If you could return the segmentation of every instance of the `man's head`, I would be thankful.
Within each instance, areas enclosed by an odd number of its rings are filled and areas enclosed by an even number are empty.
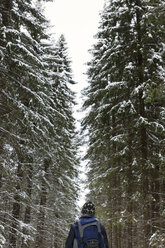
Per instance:
[[[81,213],[84,215],[88,215],[93,216],[95,215],[95,205],[90,201],[87,202],[83,205]]]

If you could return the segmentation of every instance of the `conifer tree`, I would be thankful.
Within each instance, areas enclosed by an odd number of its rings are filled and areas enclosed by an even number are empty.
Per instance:
[[[76,184],[73,180],[76,175],[76,167],[77,163],[76,152],[74,124],[71,107],[73,104],[73,94],[69,89],[69,83],[72,82],[70,71],[71,69],[67,65],[58,73],[58,68],[66,62],[66,59],[57,55],[56,50],[50,41],[50,37],[46,34],[47,22],[40,9],[36,9],[31,0],[24,2],[17,0],[2,1],[0,11],[0,54],[1,58],[0,71],[0,126],[1,148],[0,173],[1,183],[0,188],[1,192],[0,217],[2,221],[0,243],[4,243],[6,247],[35,247],[39,244],[43,247],[52,246],[57,243],[56,247],[61,247],[61,243],[66,235],[67,226],[61,231],[62,222],[66,215],[73,219],[75,215],[68,210],[72,207],[74,210],[76,195]],[[45,40],[49,43],[49,47],[46,47]],[[46,236],[46,230],[50,232]]]
[[[93,58],[89,64],[88,76],[89,80],[89,86],[84,92],[88,97],[84,104],[84,108],[89,108],[89,111],[83,122],[83,127],[89,130],[89,147],[87,155],[90,169],[89,176],[91,191],[90,195],[95,195],[94,199],[99,204],[105,201],[105,215],[109,221],[107,224],[110,230],[111,247],[149,247],[149,239],[155,231],[161,232],[159,225],[163,225],[160,219],[162,197],[160,201],[161,188],[165,183],[161,180],[163,173],[162,162],[164,159],[164,152],[161,145],[164,141],[164,128],[165,124],[161,114],[164,112],[164,68],[164,25],[159,17],[159,22],[157,16],[160,15],[156,10],[163,2],[158,0],[155,4],[151,1],[107,1],[103,12],[100,26],[96,37],[98,41],[91,50]],[[102,214],[102,204],[100,210]]]
[[[54,123],[54,127],[57,135],[54,141],[56,147],[54,151],[52,149],[52,156],[51,158],[52,162],[45,172],[46,179],[43,185],[43,199],[41,209],[44,208],[43,202],[50,210],[43,226],[43,222],[44,216],[41,210],[38,221],[38,237],[36,243],[36,247],[42,243],[45,245],[52,244],[52,240],[54,240],[54,245],[61,247],[62,243],[66,237],[68,230],[68,222],[71,223],[75,217],[76,211],[76,207],[75,203],[77,198],[77,184],[74,179],[77,177],[77,169],[78,161],[76,155],[76,143],[74,125],[74,120],[72,114],[72,109],[74,102],[74,94],[70,89],[70,84],[74,82],[72,78],[70,63],[68,57],[66,43],[63,35],[62,35],[54,48],[47,43],[45,43],[45,52],[43,58],[47,66],[47,67],[44,73],[49,80],[51,87],[48,97],[52,100],[52,107],[55,111],[55,115],[52,120]],[[49,187],[46,199],[44,196],[45,188]],[[42,235],[45,229],[45,237]],[[45,182],[49,182],[49,185],[45,184]],[[49,229],[49,235],[46,233]],[[42,223],[42,229],[40,223]]]

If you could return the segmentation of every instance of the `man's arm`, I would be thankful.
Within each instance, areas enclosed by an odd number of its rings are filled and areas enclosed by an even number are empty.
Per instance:
[[[74,225],[71,225],[71,226],[67,239],[65,244],[65,248],[73,248],[74,234]]]

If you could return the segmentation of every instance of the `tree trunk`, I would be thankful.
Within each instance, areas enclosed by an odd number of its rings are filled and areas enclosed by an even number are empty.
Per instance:
[[[41,247],[39,248],[44,248],[45,232],[45,209],[47,201],[47,190],[44,178],[42,178],[41,196],[40,201],[40,210],[38,218],[37,233],[36,242],[35,246],[36,248]],[[46,177],[49,166],[49,160],[46,160],[45,158],[44,165],[44,176]]]
[[[131,121],[132,120],[128,120],[127,126],[128,130],[128,149],[129,151],[127,159],[128,163],[127,173],[126,177],[127,175],[127,201],[128,199],[127,208],[127,214],[128,212],[127,220],[127,224],[128,242],[128,248],[132,248],[133,246],[133,229],[132,225],[133,221],[133,209],[132,196],[134,189],[134,184],[133,180],[134,180],[133,176],[132,167],[132,135],[131,130],[132,130],[130,125]]]
[[[27,191],[26,191],[29,198],[30,199],[31,199],[32,191],[32,184],[33,170],[32,166],[30,163],[27,173]],[[30,203],[28,203],[25,209],[24,222],[24,223],[28,224],[30,223],[31,215],[31,208]],[[27,241],[25,244],[23,239],[22,242],[21,248],[26,248],[30,247],[30,245]],[[24,227],[23,232],[26,235],[28,235],[28,229],[27,231]]]
[[[17,173],[17,177],[18,179],[16,188],[16,192],[14,196],[13,208],[12,213],[12,222],[10,235],[9,240],[9,248],[16,248],[17,236],[18,223],[20,215],[20,195],[19,195],[21,187],[20,188],[20,183],[21,185],[23,175],[21,162],[18,163]]]
[[[141,157],[139,161],[140,162],[142,177],[142,196],[143,200],[142,205],[143,203],[143,212],[144,220],[143,218],[144,224],[143,222],[144,232],[144,248],[148,248],[149,246],[150,225],[149,222],[149,212],[150,206],[147,198],[148,196],[149,190],[148,185],[149,181],[148,178],[149,176],[147,168],[147,160],[148,154],[147,137],[146,128],[144,123],[142,123],[140,127],[140,133],[139,131],[140,137],[140,150],[141,152],[140,157]],[[136,22],[137,36],[138,41],[137,48],[137,56],[138,84],[141,85],[144,83],[143,68],[143,56],[140,49],[141,49],[142,45],[142,38],[141,23],[140,25],[141,19],[141,14],[139,9],[137,8],[136,12],[136,16],[137,24]],[[143,95],[143,89],[139,91],[139,111],[140,117],[145,118],[145,107]],[[141,3],[138,1],[136,1],[136,5],[141,8]]]
[[[151,189],[153,198],[152,205],[152,213],[151,211],[152,217],[152,233],[155,233],[160,227],[160,176],[159,167],[158,164],[152,172],[152,185]]]
[[[113,240],[112,229],[113,227],[112,226],[112,222],[111,220],[109,226],[110,224],[110,233],[109,238],[110,236],[109,241],[109,242],[110,248],[114,247],[113,246]],[[112,215],[111,218],[112,220]]]

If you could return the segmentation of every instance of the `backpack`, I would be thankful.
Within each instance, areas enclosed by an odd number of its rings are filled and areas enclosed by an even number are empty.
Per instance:
[[[73,248],[104,248],[104,239],[102,234],[101,233],[101,226],[99,220],[95,218],[86,218],[78,220],[74,225],[75,229],[75,237],[73,245]]]

